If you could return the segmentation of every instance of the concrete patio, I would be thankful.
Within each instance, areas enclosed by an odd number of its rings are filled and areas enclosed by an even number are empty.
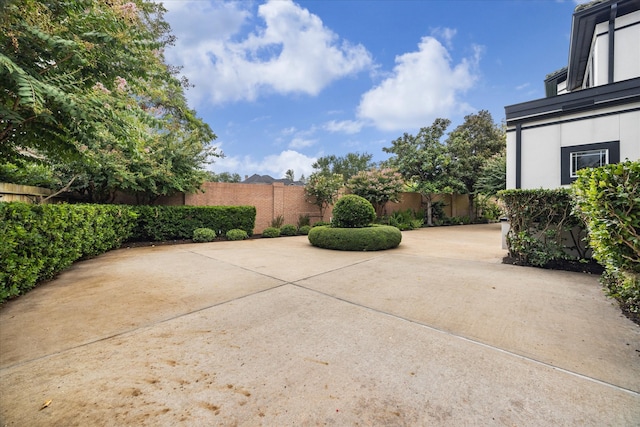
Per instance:
[[[605,297],[596,276],[503,265],[499,223],[487,225],[433,228],[405,232],[399,249],[381,252],[337,252],[310,247],[307,236],[123,249],[75,264],[56,279],[0,307],[0,426],[215,425],[353,425],[640,426],[640,328],[622,315],[615,302]]]

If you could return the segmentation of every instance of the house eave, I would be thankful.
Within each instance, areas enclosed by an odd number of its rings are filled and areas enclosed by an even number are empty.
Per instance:
[[[640,77],[611,84],[599,86],[583,90],[560,95],[507,106],[505,108],[506,121],[508,126],[513,126],[520,123],[554,117],[580,111],[600,109],[610,106],[635,102],[640,102]]]

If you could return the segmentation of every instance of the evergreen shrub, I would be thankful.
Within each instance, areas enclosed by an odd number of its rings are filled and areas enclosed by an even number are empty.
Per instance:
[[[267,228],[263,230],[262,236],[268,238],[272,238],[279,237],[281,233],[279,228],[273,227],[267,227]]]
[[[307,225],[304,225],[299,227],[298,232],[299,235],[308,235],[310,230],[311,230],[311,226]]]
[[[280,234],[283,236],[293,236],[297,235],[298,230],[296,226],[292,224],[284,224],[280,229]]]
[[[606,270],[602,280],[610,295],[616,298],[631,312],[640,317],[640,162],[627,161],[622,163],[580,170],[578,176],[572,187],[576,204],[576,212],[585,220],[589,233],[589,243],[593,250],[593,256]]]
[[[338,228],[330,226],[324,226],[314,227],[309,231],[308,238],[312,245],[320,248],[349,251],[375,251],[389,249],[397,247],[400,243],[402,239],[402,233],[395,227],[384,225],[372,225],[368,227],[352,228]]]
[[[209,228],[196,228],[193,232],[193,241],[197,243],[211,242],[215,240],[216,236],[216,232]]]
[[[248,234],[245,230],[237,229],[231,229],[233,230],[229,230],[226,234],[227,239],[233,241],[248,239]]]
[[[353,194],[349,194],[342,197],[337,201],[333,209],[333,213],[332,226],[339,228],[357,228],[366,227],[375,221],[376,217],[376,213],[371,203],[362,197]]]

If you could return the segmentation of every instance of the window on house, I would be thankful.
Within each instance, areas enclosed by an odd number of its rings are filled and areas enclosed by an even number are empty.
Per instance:
[[[581,169],[588,167],[599,167],[608,164],[618,163],[620,156],[619,141],[606,142],[565,147],[561,147],[561,184],[566,185],[571,184],[577,177],[577,172]]]
[[[598,149],[596,150],[576,151],[570,153],[571,170],[570,175],[571,178],[577,178],[577,171],[584,168],[593,167],[599,167],[608,164],[609,153],[609,149]]]

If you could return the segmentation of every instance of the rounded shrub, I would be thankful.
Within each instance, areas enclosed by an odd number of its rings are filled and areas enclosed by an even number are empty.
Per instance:
[[[284,224],[280,229],[280,235],[285,236],[293,236],[297,235],[297,228],[295,225],[289,224]]]
[[[308,239],[312,245],[320,248],[349,251],[373,251],[389,249],[397,247],[400,243],[402,239],[402,234],[396,227],[384,225],[371,225],[373,226],[358,228],[339,228],[328,226],[313,227],[309,232]]]
[[[298,234],[301,235],[308,235],[310,230],[311,230],[311,226],[307,225],[302,225],[298,230]]]
[[[198,243],[207,242],[211,242],[215,240],[216,236],[216,232],[209,228],[196,228],[193,233],[193,241]]]
[[[275,227],[268,227],[263,231],[262,236],[268,238],[272,238],[279,237],[281,233],[280,234],[280,229]]]
[[[230,229],[226,234],[227,239],[232,241],[243,240],[248,238],[248,234],[245,230],[239,229]]]
[[[376,217],[375,210],[370,202],[360,196],[351,194],[341,197],[336,203],[333,210],[333,218],[332,223],[333,227],[344,228],[357,228],[366,227],[374,221]]]

